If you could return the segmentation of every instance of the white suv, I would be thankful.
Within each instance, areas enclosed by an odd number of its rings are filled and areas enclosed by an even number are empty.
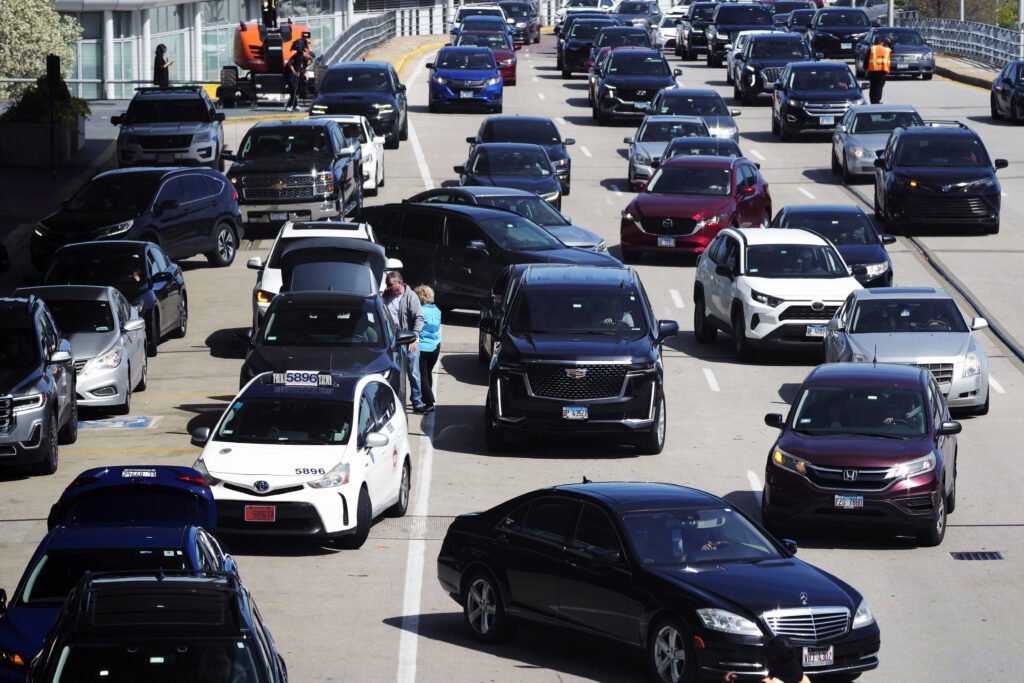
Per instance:
[[[733,335],[735,355],[741,362],[752,361],[756,347],[811,344],[822,350],[827,324],[851,291],[862,288],[854,277],[865,266],[848,267],[832,243],[816,233],[801,229],[729,229],[721,231],[698,260],[694,290],[694,332],[698,343],[712,343],[719,329]]]

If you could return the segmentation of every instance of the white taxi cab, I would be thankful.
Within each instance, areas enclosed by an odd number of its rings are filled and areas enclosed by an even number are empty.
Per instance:
[[[192,443],[204,448],[193,467],[203,475],[215,496],[219,531],[230,533],[323,536],[336,540],[346,547],[358,548],[366,541],[373,518],[385,513],[402,517],[408,508],[411,482],[411,454],[406,416],[386,379],[379,375],[351,377],[324,372],[294,370],[257,375],[236,395],[212,431],[206,426],[192,432]]]

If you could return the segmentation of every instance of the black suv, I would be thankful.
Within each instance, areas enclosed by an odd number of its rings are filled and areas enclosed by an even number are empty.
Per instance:
[[[829,59],[851,59],[855,57],[855,46],[871,28],[871,23],[867,13],[861,9],[833,7],[818,10],[808,31],[808,41],[813,52]]]
[[[662,89],[678,87],[674,78],[683,74],[681,69],[672,70],[660,50],[636,49],[613,50],[598,82],[593,107],[593,118],[603,125],[607,124],[615,118],[641,119],[646,115],[648,106],[656,94]]]
[[[242,219],[247,223],[280,225],[287,221],[303,221],[341,218],[361,207],[363,179],[361,144],[358,139],[347,138],[342,127],[335,121],[323,118],[309,118],[297,120],[262,121],[252,126],[245,135],[237,153],[224,151],[225,158],[234,161],[227,175],[238,190]]]
[[[215,170],[200,168],[141,168],[114,170],[102,173],[91,179],[55,212],[37,222],[30,244],[32,264],[39,269],[61,245],[94,240],[141,240],[159,244],[171,258],[180,259],[203,253],[214,266],[228,266],[233,260],[243,232],[236,192],[224,175]]]
[[[807,35],[813,22],[815,14],[817,13],[817,9],[808,9],[804,10],[795,10],[791,11],[787,18],[785,26],[786,31],[803,36]]]
[[[512,31],[514,45],[520,45],[528,43],[539,43],[541,33],[538,12],[533,3],[522,0],[503,0],[497,3],[503,10],[506,16],[511,20],[509,25]]]
[[[733,95],[734,99],[746,105],[753,104],[759,94],[772,91],[783,70],[787,64],[798,61],[809,61],[813,59],[805,40],[797,34],[785,33],[781,32],[773,35],[756,35],[751,37],[735,60],[734,87]]]
[[[484,120],[475,136],[465,138],[470,145],[469,156],[472,156],[476,144],[493,142],[537,144],[543,147],[554,168],[557,177],[561,184],[562,194],[568,196],[571,188],[571,158],[566,148],[576,143],[573,138],[563,139],[558,129],[552,120],[546,117],[514,116],[492,116]]]
[[[746,30],[772,30],[774,25],[772,16],[768,7],[758,4],[723,3],[719,5],[714,14],[712,21],[706,29],[707,51],[707,66],[712,67],[720,67],[726,55],[726,45],[735,44],[737,33]]]
[[[713,18],[719,2],[697,2],[692,4],[688,18],[681,21],[677,28],[677,38],[675,48],[675,54],[685,60],[691,60],[696,59],[698,53],[707,51],[706,31]]]
[[[25,298],[0,298],[0,466],[30,464],[33,474],[51,474],[57,470],[58,444],[73,444],[77,438],[77,404],[74,368],[70,343],[61,334],[43,300],[33,296]]]
[[[363,115],[368,119],[376,134],[384,136],[388,149],[398,149],[401,141],[408,140],[408,116],[406,86],[400,82],[397,72],[391,63],[376,61],[338,63],[330,67],[319,82],[317,94],[311,104],[311,115],[337,114]]]
[[[562,49],[561,77],[568,80],[573,72],[587,72],[589,68],[588,62],[598,34],[603,28],[617,26],[615,20],[607,18],[601,19],[578,19],[567,32],[562,32],[565,42]]]
[[[616,20],[609,20],[608,14],[602,11],[596,10],[592,12],[580,12],[569,15],[561,27],[556,27],[555,35],[557,36],[556,45],[556,69],[563,69],[563,52],[565,43],[574,23],[583,20],[599,20],[606,21],[605,25],[612,26],[620,25]]]
[[[1006,159],[996,159],[993,163],[977,133],[960,122],[949,126],[924,126],[893,130],[884,150],[879,150],[876,161],[874,204],[877,217],[891,230],[897,225],[924,223],[934,225],[975,226],[990,234],[999,233],[1001,188],[994,171],[1009,166]]]
[[[411,283],[426,283],[434,288],[438,307],[479,309],[481,298],[488,292],[503,268],[509,264],[547,262],[621,267],[619,261],[607,253],[567,246],[535,223],[513,212],[481,206],[402,203],[363,208],[361,219],[373,225],[388,256],[402,259],[404,280]]]
[[[264,683],[286,683],[287,668],[249,593],[236,574],[225,572],[164,571],[149,573],[129,572],[86,573],[69,595],[37,658],[33,660],[27,680],[35,683],[58,680],[109,680],[194,681],[260,681]]]
[[[831,131],[851,106],[865,103],[861,88],[847,64],[840,62],[795,62],[788,64],[774,85],[771,120],[772,134],[781,136],[782,141],[790,141],[799,130]]]
[[[547,265],[520,267],[506,271],[495,286],[488,306],[481,315],[480,331],[499,342],[491,364],[484,420],[485,436],[490,450],[503,448],[507,433],[529,431],[623,436],[632,441],[641,453],[656,454],[663,450],[667,422],[661,354],[662,342],[679,332],[676,321],[658,321],[637,273],[632,268],[605,268]]]

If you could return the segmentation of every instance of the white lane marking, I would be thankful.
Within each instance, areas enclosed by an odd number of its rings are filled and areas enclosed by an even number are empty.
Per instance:
[[[424,183],[425,189],[432,189],[435,185],[430,175],[430,171],[413,125],[411,119],[408,119],[408,140],[412,146],[414,155]],[[414,83],[423,67],[426,57],[417,67],[412,76],[407,83],[407,89],[411,91]]]
[[[763,487],[756,473],[749,469],[746,474],[750,487],[755,494],[759,507],[762,501],[763,491]]]
[[[703,372],[710,389],[713,392],[720,392],[720,388],[714,374],[710,368],[703,368]]]
[[[538,91],[537,95],[539,99],[544,100],[546,99],[545,95],[543,93],[539,92]]]
[[[409,545],[407,554],[397,679],[398,683],[415,683],[416,679],[419,617],[421,606],[421,596],[426,547],[426,542],[422,540],[412,540]],[[415,504],[410,513],[416,517],[427,516],[433,457],[432,441],[434,434],[434,417],[437,413],[430,413],[421,420],[421,430],[424,435],[420,443],[419,462]],[[433,372],[433,387],[438,390],[439,363]]]
[[[617,196],[622,196],[622,192],[617,185],[614,184],[610,186],[614,192]]]
[[[810,199],[815,199],[814,195],[812,194],[808,191],[801,187],[797,187],[798,191],[800,192]]]
[[[999,382],[990,374],[988,380],[990,387],[995,390],[999,394],[1006,394],[1005,390]]]
[[[684,301],[679,291],[673,288],[674,289],[669,289],[669,294],[673,301],[674,305],[678,308],[684,308],[685,306]]]
[[[568,125],[567,121],[563,118],[559,117],[556,119],[559,124],[559,125],[566,126]]]
[[[612,202],[611,198],[606,196],[606,202],[609,206],[613,206],[613,202]]]
[[[587,157],[592,157],[592,153],[590,151],[586,146],[581,145],[580,148],[581,152]]]
[[[749,149],[750,153],[759,159],[759,160],[763,161],[767,158],[765,156],[761,154],[758,150],[754,149]]]
[[[539,82],[539,78],[538,77],[534,77],[532,78],[533,82]]]

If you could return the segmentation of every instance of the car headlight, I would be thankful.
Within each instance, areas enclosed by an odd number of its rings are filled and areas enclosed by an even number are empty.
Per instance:
[[[885,479],[909,478],[930,472],[935,469],[936,463],[936,458],[934,454],[929,454],[925,456],[908,462],[895,465],[886,472]]]
[[[104,227],[99,230],[100,235],[103,236],[108,237],[122,234],[130,230],[133,225],[133,220],[129,220],[124,222],[109,226]]]
[[[553,162],[554,166],[560,168],[564,167],[568,165],[568,159],[560,159]]]
[[[651,158],[645,154],[641,152],[636,152],[633,157],[634,163],[639,165],[650,166],[651,162]]]
[[[499,64],[500,67],[508,67],[512,65],[514,61],[512,58],[501,61]]]
[[[647,23],[646,19],[635,19],[631,22],[633,26],[643,26]]]
[[[193,463],[192,468],[200,474],[209,486],[213,486],[221,482],[221,480],[211,475],[205,464],[204,460],[200,457]]]
[[[331,470],[323,477],[319,479],[307,482],[307,485],[315,489],[322,489],[335,487],[344,485],[349,482],[350,474],[350,465],[346,462],[338,465]]]
[[[119,366],[122,360],[123,354],[121,347],[117,347],[101,355],[96,357],[87,363],[82,373],[83,375],[93,371],[113,369]]]
[[[712,630],[728,633],[746,635],[762,635],[761,631],[753,621],[725,610],[712,608],[703,608],[696,610],[705,627]]]
[[[16,413],[35,409],[43,405],[45,401],[45,394],[41,393],[35,393],[27,395],[13,398],[12,403],[12,411]]]
[[[445,85],[448,81],[443,77],[439,75],[435,75],[433,78],[433,82],[440,85]]]
[[[866,157],[871,158],[875,156],[875,152],[866,148],[857,146],[850,146],[850,153],[856,158],[861,159]]]
[[[751,298],[756,302],[775,308],[785,302],[785,300],[781,298],[759,292],[755,290],[751,290]]]
[[[934,51],[929,51],[922,54],[921,59],[923,61],[934,61]]]
[[[558,200],[560,196],[560,191],[556,191],[544,194],[540,194],[540,197],[546,201],[550,202],[554,202]]]
[[[495,85],[501,82],[501,78],[500,76],[498,77],[493,77],[487,80],[486,83],[488,85]]]
[[[801,108],[805,105],[804,101],[797,99],[790,99],[788,104],[792,107]]]
[[[41,222],[37,222],[34,228],[34,234],[41,237],[50,230],[45,224]]]
[[[4,649],[0,649],[0,665],[16,670],[21,670],[22,676],[28,666],[31,656],[25,656],[13,651]]]
[[[867,626],[875,622],[875,619],[866,601],[862,599],[855,613],[852,624],[852,628],[856,629],[862,627]]]
[[[978,351],[971,351],[966,354],[964,364],[963,377],[971,377],[980,374],[980,359]]]
[[[521,29],[526,27],[526,22],[521,22],[521,21],[515,23],[515,27]]]
[[[193,142],[203,142],[210,141],[212,137],[211,131],[203,131],[193,135]]]
[[[605,85],[605,90],[607,95],[611,96],[615,96],[615,91],[616,93],[617,87],[614,85],[607,84],[609,85]]]
[[[973,182],[969,183],[965,186],[975,191],[995,191],[997,186],[994,178],[984,178]]]
[[[394,108],[393,104],[389,103],[377,103],[373,105],[376,110],[378,114],[388,114],[394,112]]]
[[[886,262],[866,264],[866,276],[874,278],[882,275],[889,270],[889,264],[886,260]]]
[[[857,97],[859,98],[849,100],[849,105],[851,106],[860,105],[865,103],[865,101],[863,97]]]
[[[318,115],[325,114],[328,108],[327,105],[321,104],[314,104],[311,108],[312,115]]]
[[[738,128],[735,126],[731,126],[727,127],[720,127],[708,129],[712,137],[729,138],[738,134]]]
[[[720,227],[728,220],[729,216],[728,214],[712,216],[697,220],[695,227],[696,231],[707,227]]]
[[[772,457],[772,461],[775,465],[787,470],[806,476],[806,469],[808,462],[802,459],[788,453],[778,448],[775,448]]]

